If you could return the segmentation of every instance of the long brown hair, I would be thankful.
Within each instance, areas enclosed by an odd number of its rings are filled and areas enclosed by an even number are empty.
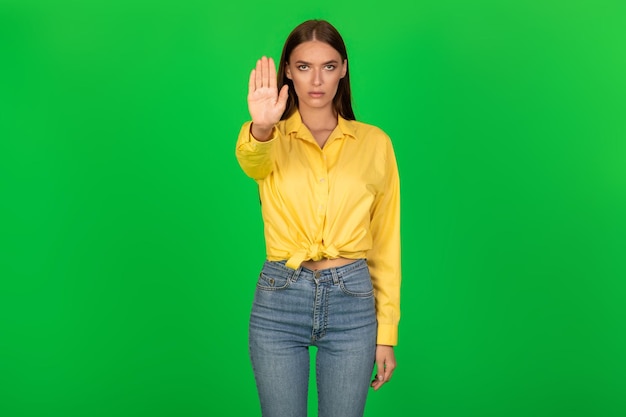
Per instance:
[[[286,66],[289,61],[292,52],[299,44],[309,41],[315,40],[327,43],[339,52],[343,60],[348,60],[347,51],[343,39],[337,30],[328,22],[324,20],[308,20],[297,26],[289,35],[284,45],[279,65],[279,70],[277,76],[277,82],[279,91],[286,83],[289,87],[289,96],[287,102],[286,108],[281,118],[283,120],[289,117],[295,110],[298,106],[298,98],[293,85],[292,81],[287,78],[286,73]],[[336,94],[333,99],[333,106],[335,111],[342,117],[347,120],[355,120],[354,112],[352,108],[349,73],[348,67],[345,75],[339,82]]]

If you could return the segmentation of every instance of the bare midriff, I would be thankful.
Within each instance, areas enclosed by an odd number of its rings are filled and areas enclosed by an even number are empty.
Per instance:
[[[338,258],[334,259],[325,259],[320,260],[316,261],[310,260],[302,262],[301,266],[308,269],[313,270],[319,270],[331,268],[335,268],[347,265],[357,261],[357,259]]]

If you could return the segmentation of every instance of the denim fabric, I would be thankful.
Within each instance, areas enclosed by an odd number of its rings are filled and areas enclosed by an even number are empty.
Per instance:
[[[362,417],[375,359],[377,324],[372,284],[366,260],[359,260],[345,266],[314,271],[301,267],[296,270],[286,267],[283,262],[266,262],[259,277],[250,319],[249,334],[250,355],[264,417],[306,417],[307,404],[309,373],[309,346],[317,346],[316,367],[319,417]]]

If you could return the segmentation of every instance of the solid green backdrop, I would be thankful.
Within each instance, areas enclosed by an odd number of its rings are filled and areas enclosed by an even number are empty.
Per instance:
[[[347,41],[357,119],[382,127],[394,141],[402,181],[403,293],[398,366],[393,381],[369,397],[366,415],[449,417],[621,417],[626,415],[626,122],[626,8],[622,0],[416,1],[221,2],[199,1],[58,1],[0,0],[0,415],[4,417],[191,416],[260,416],[247,349],[247,321],[256,279],[265,255],[256,185],[239,170],[233,146],[241,124],[248,119],[246,100],[248,73],[260,55],[279,57],[283,42],[292,27],[309,18],[329,19]]]

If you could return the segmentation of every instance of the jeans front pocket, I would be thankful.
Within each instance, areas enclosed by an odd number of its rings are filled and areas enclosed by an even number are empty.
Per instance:
[[[358,270],[351,271],[347,274],[339,278],[339,282],[342,292],[349,296],[365,298],[373,296],[373,287],[368,268],[362,268]]]

